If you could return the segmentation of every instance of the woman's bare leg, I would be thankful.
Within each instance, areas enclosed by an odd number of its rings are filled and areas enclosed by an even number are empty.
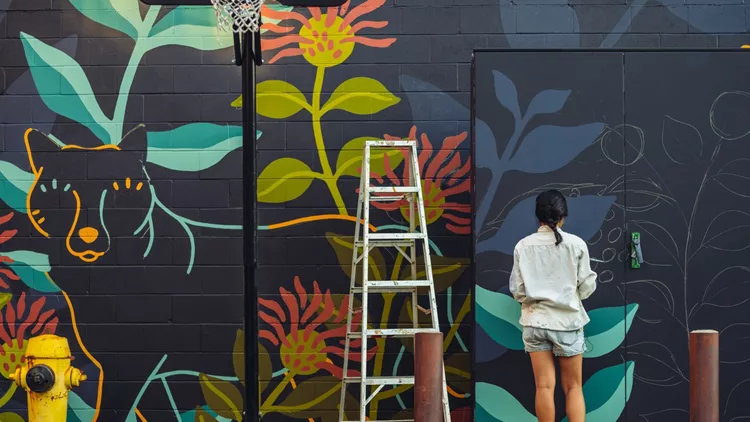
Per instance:
[[[554,393],[556,378],[553,353],[550,351],[544,351],[540,352],[530,352],[534,375],[536,388],[535,401],[536,414],[539,422],[555,422]],[[571,422],[578,422],[571,419]]]
[[[584,422],[586,413],[585,404],[582,388],[582,360],[583,354],[571,357],[559,357],[561,372],[561,380],[566,399],[566,412],[570,422]]]

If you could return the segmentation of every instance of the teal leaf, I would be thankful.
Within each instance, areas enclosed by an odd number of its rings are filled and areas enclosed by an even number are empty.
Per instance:
[[[523,330],[519,322],[521,314],[521,305],[511,297],[503,293],[495,292],[485,289],[480,286],[476,286],[476,323],[496,342],[509,349],[516,350],[523,350],[522,332]]]
[[[494,81],[494,85],[496,97],[502,106],[509,110],[513,115],[517,123],[521,120],[521,114],[517,90],[511,79],[501,72],[497,70],[493,71]]]
[[[220,30],[217,25],[217,21],[214,9],[210,6],[187,6],[183,5],[174,9],[153,27],[149,34],[148,43],[149,49],[170,45],[184,46],[206,51],[222,49],[233,45],[233,38],[231,32]]]
[[[219,415],[215,412],[214,412],[209,406],[205,405],[200,407],[212,416],[219,422],[231,422],[231,419],[225,418]],[[196,410],[194,409],[180,414],[180,422],[194,422],[195,418]]]
[[[604,123],[591,123],[578,126],[564,126],[540,125],[529,132],[523,139],[519,148],[510,161],[510,168],[528,173],[545,173],[555,171],[568,164],[582,152],[596,141],[604,128]]]
[[[629,330],[638,308],[638,304],[634,303],[625,306],[600,308],[592,310],[588,313],[591,320],[584,329],[586,340],[587,351],[583,354],[585,358],[594,358],[602,356],[615,350],[623,341],[626,334]]]
[[[602,369],[591,376],[583,386],[583,390],[587,411],[586,420],[600,422],[616,422],[623,411],[632,391],[635,362],[630,361]],[[568,422],[567,416],[561,422]]]
[[[96,411],[81,398],[77,393],[70,391],[68,394],[68,410],[67,415],[68,422],[88,422],[93,420]]]
[[[200,171],[211,167],[220,161],[230,152],[242,146],[242,128],[238,126],[229,126],[206,123],[194,123],[181,126],[173,130],[161,132],[149,132],[147,136],[148,142],[148,148],[147,161],[154,164],[176,171]]]
[[[475,388],[476,411],[475,422],[536,422],[538,419],[527,410],[508,392],[502,388],[491,384],[479,382]]]
[[[526,119],[538,114],[546,114],[557,113],[562,109],[572,90],[545,90],[538,93],[531,101],[526,111]]]
[[[94,21],[106,26],[124,33],[134,39],[138,39],[138,27],[142,21],[140,15],[139,4],[139,0],[70,0],[71,5],[88,18]]]
[[[37,291],[46,293],[59,292],[60,288],[46,275],[51,269],[48,255],[26,250],[17,250],[15,251],[0,253],[0,256],[6,256],[14,261],[11,263],[6,263],[20,278],[27,286]]]
[[[11,163],[4,161],[0,161],[0,199],[8,206],[20,212],[26,213],[26,198],[29,191],[34,180],[34,175],[23,170]]]
[[[89,81],[81,66],[70,56],[58,49],[43,42],[28,34],[21,32],[21,37],[25,53],[38,93],[48,108],[58,114],[82,124],[87,127],[101,140],[107,143],[113,138],[110,133],[114,128],[109,118],[105,116],[96,99]]]

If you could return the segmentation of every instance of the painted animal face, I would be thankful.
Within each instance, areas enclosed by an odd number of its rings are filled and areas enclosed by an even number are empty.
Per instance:
[[[118,146],[110,145],[88,148],[72,145],[60,146],[45,135],[31,128],[24,135],[30,166],[36,178],[27,196],[26,203],[27,213],[35,230],[45,237],[64,239],[66,251],[83,262],[92,263],[111,251],[117,238],[132,236],[142,222],[151,203],[151,188],[144,169],[146,143],[141,133],[134,133]]]

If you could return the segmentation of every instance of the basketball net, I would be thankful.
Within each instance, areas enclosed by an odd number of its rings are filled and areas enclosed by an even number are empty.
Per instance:
[[[258,32],[260,24],[260,11],[264,0],[211,0],[216,12],[218,25],[223,30],[237,33],[254,32]]]

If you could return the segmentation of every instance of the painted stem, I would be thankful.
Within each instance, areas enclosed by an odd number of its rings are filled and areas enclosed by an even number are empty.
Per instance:
[[[261,406],[261,410],[270,409],[289,383],[295,375],[291,370],[280,382],[266,399]]]
[[[148,9],[142,25],[138,32],[138,39],[135,40],[135,45],[124,72],[115,108],[112,122],[115,124],[115,139],[110,139],[110,144],[118,145],[123,138],[124,122],[127,104],[138,67],[145,54],[149,49],[146,42],[147,38],[141,36],[145,31],[146,35],[152,28],[161,9],[161,6],[153,6]]]
[[[338,210],[341,215],[349,215],[338,187],[337,180],[334,176],[329,162],[323,136],[321,122],[323,115],[321,111],[321,95],[325,72],[325,67],[317,67],[312,97],[312,118],[313,130],[316,147],[324,176],[324,180],[328,187]]]
[[[17,390],[17,385],[13,382],[5,393],[1,398],[0,396],[0,408],[4,406],[13,396]]]

